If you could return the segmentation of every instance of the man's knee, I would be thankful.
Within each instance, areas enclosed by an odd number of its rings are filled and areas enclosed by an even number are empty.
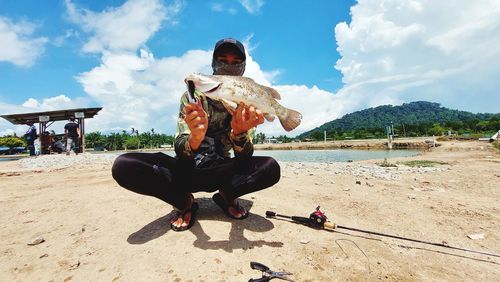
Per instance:
[[[270,185],[273,185],[277,183],[280,180],[281,170],[279,163],[273,158],[269,157],[269,158],[266,163],[266,168],[268,172],[268,179],[272,184]]]
[[[123,155],[118,156],[115,160],[112,167],[112,176],[118,184],[122,185],[125,180],[125,177],[131,173],[131,162],[129,158],[127,158],[127,154],[123,154]]]

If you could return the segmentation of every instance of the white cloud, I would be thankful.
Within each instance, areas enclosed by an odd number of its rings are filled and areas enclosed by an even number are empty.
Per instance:
[[[495,77],[500,77],[500,16],[500,2],[494,0],[464,1],[430,1],[424,0],[402,1],[375,1],[361,0],[351,8],[352,19],[351,23],[339,23],[335,28],[335,34],[341,59],[337,61],[335,68],[342,72],[344,87],[340,92],[350,99],[354,96],[365,97],[349,111],[378,105],[391,101],[395,103],[423,100],[438,102],[444,106],[477,112],[498,112],[499,103],[490,103],[496,99],[500,85]]]
[[[91,103],[90,99],[87,97],[79,97],[72,99],[62,94],[57,96],[47,98],[40,100],[40,101],[31,97],[20,105],[9,104],[0,102],[0,113],[3,115],[51,111],[65,109],[71,109],[89,107]],[[5,119],[0,118],[0,136],[16,134],[20,137],[27,129],[25,125],[13,125]],[[49,129],[54,129],[57,133],[62,133],[62,126],[55,124]]]
[[[16,23],[5,17],[0,17],[0,41],[2,45],[0,49],[0,62],[3,61],[8,62],[21,67],[31,67],[35,62],[44,52],[44,47],[48,40],[46,37],[34,37],[33,33],[36,28],[35,24],[25,21],[21,21]]]
[[[227,7],[220,3],[216,3],[214,2],[209,4],[211,11],[215,12],[224,13],[224,12],[233,15],[237,14],[237,10],[235,8],[231,7]]]
[[[327,121],[332,120],[326,118],[333,118],[332,114],[342,109],[342,105],[335,103],[335,96],[331,93],[320,89],[315,86],[309,88],[303,85],[275,85],[274,87],[280,94],[282,98],[279,102],[282,105],[288,108],[299,111],[303,115],[302,123],[294,130],[290,132],[286,132],[282,127],[277,117],[273,123],[266,122],[258,127],[258,132],[262,132],[269,136],[273,135],[277,136],[281,135],[294,136],[323,124]]]
[[[146,0],[130,0],[126,2],[121,6],[116,8],[109,8],[101,12],[94,12],[89,10],[77,8],[70,0],[66,0],[67,13],[70,21],[80,25],[83,30],[92,35],[83,47],[83,52],[96,53],[100,53],[106,51],[134,51],[145,44],[148,39],[160,29],[162,23],[166,21],[170,24],[176,24],[174,17],[179,13],[183,5],[181,1],[175,1],[171,6],[164,6],[161,1],[157,0],[152,1]]]
[[[256,14],[260,13],[260,10],[261,8],[264,4],[264,0],[239,0],[240,4],[246,9],[248,13],[252,14]]]
[[[67,30],[63,33],[65,34],[55,37],[52,43],[54,46],[59,47],[60,47],[70,38],[78,35],[74,30],[70,29]]]
[[[102,64],[88,72],[81,74],[78,79],[87,93],[103,107],[101,113],[89,122],[90,129],[100,130],[114,128],[127,129],[131,127],[137,128],[142,131],[154,128],[162,132],[174,134],[180,98],[181,94],[186,90],[183,80],[189,72],[199,72],[206,73],[210,72],[210,66],[211,52],[199,50],[189,51],[181,57],[168,57],[156,60],[149,51],[141,50],[139,55],[131,53],[125,54],[108,54],[104,56]]]
[[[0,102],[0,113],[5,114],[13,114],[34,112],[45,111],[49,111],[65,109],[78,108],[87,107],[91,105],[91,100],[87,97],[77,97],[72,99],[67,96],[63,94],[55,96],[38,100],[34,98],[29,98],[24,102],[20,105],[14,105]]]

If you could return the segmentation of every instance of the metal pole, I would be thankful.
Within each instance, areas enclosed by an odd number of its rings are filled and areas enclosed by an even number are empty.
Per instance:
[[[39,122],[39,130],[37,139],[39,140],[39,148],[40,152],[39,150],[40,155],[42,155],[42,133],[41,135],[42,131],[42,123],[44,122]],[[35,154],[36,156],[36,153]]]
[[[82,154],[85,150],[85,133],[84,118],[80,118],[79,120],[80,124],[80,130],[81,134],[80,141],[80,151]]]
[[[46,122],[40,122],[40,131],[39,135],[40,145],[40,155],[44,154],[44,145],[47,145],[45,144],[43,139],[44,133],[46,130]]]
[[[394,130],[393,123],[391,120],[391,141],[393,141],[394,135]]]
[[[391,131],[390,133],[391,128],[388,126],[386,126],[387,135],[388,139],[388,149],[391,150],[392,148]]]

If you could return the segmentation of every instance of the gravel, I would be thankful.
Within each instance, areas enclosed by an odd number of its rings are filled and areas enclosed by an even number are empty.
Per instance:
[[[25,158],[20,161],[20,166],[25,169],[55,169],[71,167],[83,167],[93,165],[111,165],[118,154],[98,154],[84,153],[82,154],[66,156],[65,154],[51,155],[44,155],[35,157]]]
[[[434,167],[412,167],[401,165],[394,167],[381,167],[373,164],[362,164],[339,162],[323,163],[301,162],[280,162],[285,177],[300,174],[306,174],[311,176],[320,174],[325,175],[349,174],[357,177],[383,179],[384,180],[399,180],[402,174],[410,172],[422,174],[424,173],[444,171],[444,168]],[[67,156],[65,154],[55,155],[46,155],[24,159],[20,160],[20,167],[26,169],[57,169],[71,167],[77,168],[87,166],[98,165],[111,166],[114,160],[119,154],[110,153],[100,154],[83,153],[83,154]]]
[[[338,162],[336,163],[318,163],[296,162],[288,162],[286,163],[282,163],[281,166],[285,172],[290,172],[294,174],[305,173],[311,175],[318,174],[318,169],[323,174],[331,175],[342,174],[349,174],[357,177],[381,179],[386,180],[399,180],[402,174],[410,172],[422,174],[424,173],[444,171],[444,168],[434,167],[411,167],[402,165],[395,167],[383,167],[376,165],[359,164]]]

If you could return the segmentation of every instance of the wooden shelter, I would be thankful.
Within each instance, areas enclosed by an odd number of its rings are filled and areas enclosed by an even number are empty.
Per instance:
[[[80,152],[84,152],[85,119],[92,118],[103,108],[101,107],[97,108],[84,108],[50,111],[27,113],[18,114],[0,115],[3,118],[16,125],[20,124],[37,123],[39,124],[39,132],[41,147],[41,152],[46,153],[50,151],[48,149],[51,144],[51,135],[46,134],[47,128],[51,126],[56,121],[68,120],[70,117],[74,117],[76,122],[78,123],[81,134],[79,142],[80,146]]]

